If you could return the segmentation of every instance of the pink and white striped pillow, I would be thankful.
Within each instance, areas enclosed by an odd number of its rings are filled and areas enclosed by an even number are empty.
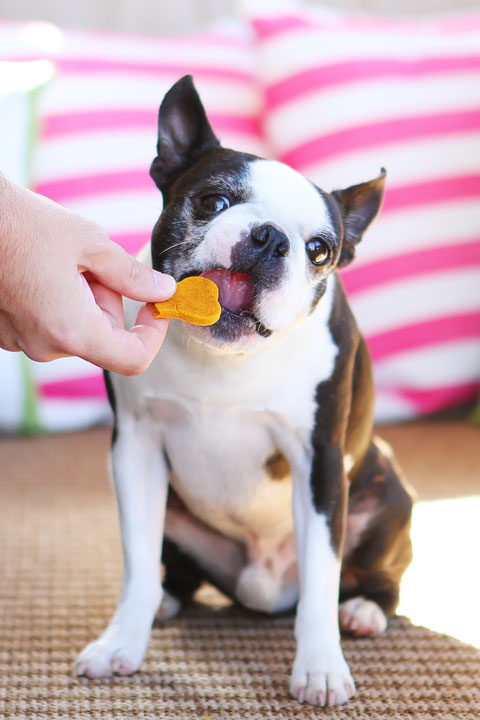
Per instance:
[[[0,23],[0,59],[19,60],[47,58],[55,63],[56,75],[39,98],[37,105],[39,132],[32,159],[32,181],[33,189],[80,213],[97,220],[109,236],[134,254],[149,239],[152,228],[161,210],[161,196],[149,176],[149,166],[155,152],[159,103],[170,86],[184,74],[192,73],[217,134],[225,145],[263,155],[260,125],[260,95],[254,75],[255,60],[251,30],[245,24],[228,22],[207,31],[185,36],[160,37],[64,31],[54,26],[41,23],[20,24]],[[31,367],[39,400],[36,410],[40,426],[55,430],[79,427],[103,420],[109,416],[101,374],[97,368],[75,358],[69,358],[44,365],[35,363]]]
[[[375,177],[383,165],[387,168],[387,187],[384,208],[358,249],[357,261],[342,274],[352,305],[373,355],[377,389],[377,420],[387,420],[410,417],[474,400],[480,375],[480,13],[434,19],[396,20],[339,13],[331,10],[310,11],[295,3],[283,13],[257,13],[252,21],[258,37],[260,78],[264,90],[266,139],[274,156],[298,169],[324,189],[340,188]]]

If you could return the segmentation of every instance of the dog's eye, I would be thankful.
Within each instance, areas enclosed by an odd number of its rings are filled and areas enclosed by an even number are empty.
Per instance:
[[[221,212],[226,209],[230,208],[230,201],[225,196],[212,194],[201,198],[201,206],[204,211],[212,214]]]
[[[320,238],[312,238],[306,245],[307,254],[313,265],[320,266],[325,265],[328,261],[330,257],[330,250],[328,244]]]

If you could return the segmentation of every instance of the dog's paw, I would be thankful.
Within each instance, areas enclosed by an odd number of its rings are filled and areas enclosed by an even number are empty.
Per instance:
[[[328,661],[321,657],[305,662],[301,653],[297,652],[290,680],[290,692],[299,702],[324,707],[344,704],[356,693],[355,684],[339,648],[335,659]]]
[[[145,647],[137,642],[109,642],[101,638],[87,645],[79,655],[76,662],[74,671],[77,676],[86,676],[90,678],[102,678],[109,677],[113,674],[124,675],[132,675],[139,669],[145,653]]]
[[[387,626],[387,618],[379,606],[374,601],[368,600],[362,597],[355,597],[341,603],[339,607],[339,623],[342,631],[348,633],[358,636],[374,636],[383,632]]]

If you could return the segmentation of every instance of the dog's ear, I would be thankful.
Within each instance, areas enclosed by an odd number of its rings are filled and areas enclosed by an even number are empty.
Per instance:
[[[153,160],[150,170],[150,174],[158,187],[162,191],[198,157],[210,149],[219,145],[219,141],[214,134],[199,96],[195,88],[191,75],[186,75],[177,82],[166,94],[160,106],[158,118],[158,130],[157,157]]]
[[[349,187],[343,190],[335,190],[331,194],[339,206],[342,218],[344,230],[343,243],[338,267],[342,267],[350,263],[354,258],[356,245],[361,239],[364,232],[379,211],[383,199],[386,171],[383,167],[380,174],[376,179]]]

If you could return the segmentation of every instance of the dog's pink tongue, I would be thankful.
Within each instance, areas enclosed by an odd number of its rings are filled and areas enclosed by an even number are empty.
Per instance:
[[[247,274],[231,272],[223,269],[216,269],[202,273],[202,277],[206,277],[215,283],[219,289],[219,304],[237,315],[244,310],[252,312],[254,297],[252,278]]]

